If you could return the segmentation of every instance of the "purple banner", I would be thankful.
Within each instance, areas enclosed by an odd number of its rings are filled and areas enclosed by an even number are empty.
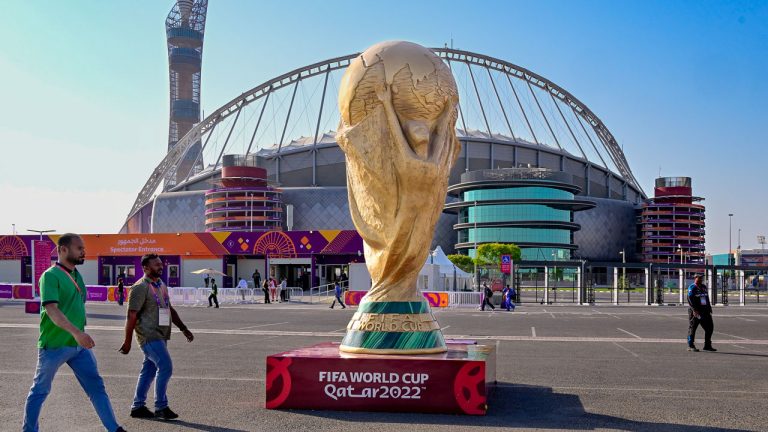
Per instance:
[[[87,294],[87,301],[91,301],[102,302],[108,300],[108,287],[104,286],[89,286],[86,288]]]
[[[38,240],[32,240],[32,260],[34,292],[36,296],[39,296],[40,291],[39,280],[41,276],[51,265],[51,253],[53,249],[53,245],[52,242],[45,240],[40,241]]]
[[[13,297],[13,289],[12,285],[9,285],[4,284],[0,285],[0,299],[9,299]]]

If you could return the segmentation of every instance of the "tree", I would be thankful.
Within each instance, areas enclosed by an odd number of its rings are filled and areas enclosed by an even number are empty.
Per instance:
[[[477,265],[500,265],[502,255],[511,255],[513,261],[520,261],[521,257],[521,250],[517,245],[509,243],[508,244],[496,243],[487,243],[479,246],[477,252]]]
[[[474,262],[472,258],[466,255],[453,254],[446,257],[455,265],[462,270],[466,272],[472,272],[473,270]]]

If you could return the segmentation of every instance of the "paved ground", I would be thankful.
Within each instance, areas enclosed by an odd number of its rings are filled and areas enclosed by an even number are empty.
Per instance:
[[[508,429],[670,431],[735,430],[768,430],[768,369],[765,364],[768,357],[768,310],[765,306],[716,308],[716,353],[686,353],[684,342],[687,320],[683,307],[593,307],[525,305],[513,313],[448,310],[435,312],[447,336],[469,336],[499,343],[498,385],[486,417],[402,414],[292,411],[268,411],[263,408],[265,355],[323,341],[339,341],[353,309],[331,310],[319,305],[258,305],[212,309],[193,307],[179,308],[181,316],[196,334],[196,341],[189,345],[176,333],[170,345],[176,367],[169,391],[172,408],[180,414],[183,421],[168,423],[131,420],[127,415],[142,355],[136,348],[126,357],[116,352],[122,338],[123,310],[115,305],[89,304],[89,332],[97,342],[95,352],[118,416],[128,431],[391,431],[451,431]],[[20,304],[0,303],[0,430],[19,431],[24,400],[31,382],[36,356],[37,317],[25,315]],[[43,431],[100,431],[95,413],[66,366],[57,378],[43,412],[41,424]]]

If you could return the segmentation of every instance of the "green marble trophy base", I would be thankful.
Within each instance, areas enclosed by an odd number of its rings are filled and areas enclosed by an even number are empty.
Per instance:
[[[430,354],[446,352],[447,348],[440,328],[432,313],[426,300],[407,302],[375,302],[363,300],[347,327],[347,333],[340,346],[340,351],[351,353],[384,354]]]

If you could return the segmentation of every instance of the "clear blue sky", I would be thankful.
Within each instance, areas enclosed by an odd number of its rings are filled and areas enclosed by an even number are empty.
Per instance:
[[[757,247],[756,234],[768,234],[768,194],[765,187],[768,168],[768,2],[632,1],[535,1],[472,2],[438,1],[343,2],[210,0],[203,66],[203,107],[208,113],[247,89],[298,66],[361,50],[380,40],[407,39],[429,46],[441,46],[453,38],[455,47],[502,58],[541,74],[570,91],[597,113],[623,146],[635,175],[648,193],[660,169],[664,176],[693,176],[695,193],[706,198],[708,252],[724,251],[728,245],[728,212],[734,213],[733,243],[735,248],[738,227],[742,229],[742,247]],[[0,230],[53,227],[61,231],[114,232],[121,226],[137,192],[166,149],[168,109],[168,82],[164,19],[174,2],[157,0],[125,1],[4,1],[0,21],[0,193],[3,199]]]

